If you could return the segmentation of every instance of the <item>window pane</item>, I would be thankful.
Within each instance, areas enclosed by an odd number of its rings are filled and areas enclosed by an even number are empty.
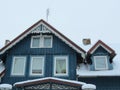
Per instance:
[[[44,37],[44,47],[51,47],[52,40],[51,37]]]
[[[56,74],[66,74],[66,59],[62,59],[58,58],[60,59],[56,59]]]
[[[32,46],[33,47],[39,47],[40,45],[40,37],[33,37]]]
[[[24,74],[25,64],[25,58],[20,57],[16,57],[13,62],[13,69],[12,74],[15,75],[23,75]],[[22,66],[22,67],[21,68],[21,66]]]
[[[34,57],[32,60],[32,74],[42,74],[43,72],[43,67],[44,61],[43,63],[43,58],[39,57]]]
[[[96,69],[107,69],[106,57],[104,56],[97,56],[96,55],[95,60]]]

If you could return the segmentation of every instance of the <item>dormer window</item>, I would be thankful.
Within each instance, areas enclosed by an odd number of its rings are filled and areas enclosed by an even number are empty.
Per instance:
[[[53,39],[52,41],[52,36],[48,35],[50,36],[46,35],[42,35],[44,36],[32,36],[31,41],[31,48],[52,48],[52,43]]]
[[[94,56],[95,69],[96,70],[107,70],[108,68],[107,56]]]

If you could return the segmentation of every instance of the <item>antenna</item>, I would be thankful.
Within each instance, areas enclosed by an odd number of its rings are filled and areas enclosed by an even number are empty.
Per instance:
[[[49,7],[46,11],[46,17],[48,23],[48,21],[49,11]]]

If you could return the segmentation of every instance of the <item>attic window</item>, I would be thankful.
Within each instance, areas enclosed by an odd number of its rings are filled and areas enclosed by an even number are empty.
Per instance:
[[[108,68],[107,56],[94,56],[95,69],[96,70],[107,70]]]
[[[44,35],[42,36],[32,36],[31,41],[31,48],[52,48],[52,40],[53,42],[52,36],[48,35]]]

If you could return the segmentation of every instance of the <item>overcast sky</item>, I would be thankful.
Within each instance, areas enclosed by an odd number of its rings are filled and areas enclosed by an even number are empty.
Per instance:
[[[85,38],[91,38],[92,43],[93,43],[100,39],[106,43],[120,43],[120,0],[1,0],[0,3],[0,48],[4,45],[4,41],[7,39],[11,40],[13,39],[39,20],[42,19],[46,20],[46,9],[49,8],[50,10],[49,18],[48,23],[50,24],[62,33],[79,45],[82,44],[82,39]]]

